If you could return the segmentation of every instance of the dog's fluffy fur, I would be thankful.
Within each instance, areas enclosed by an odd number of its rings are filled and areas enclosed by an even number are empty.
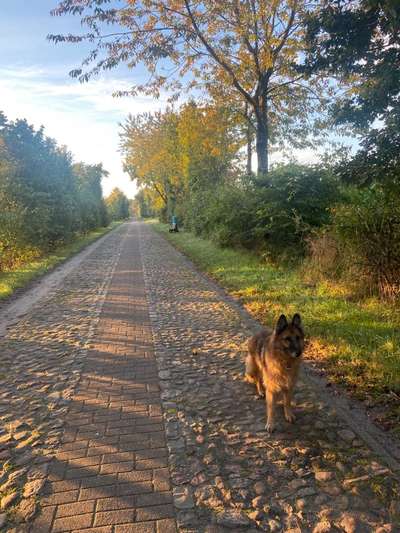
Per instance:
[[[291,406],[293,392],[296,382],[304,348],[304,333],[300,315],[296,313],[289,324],[285,315],[281,315],[274,330],[263,329],[248,340],[248,354],[246,358],[246,380],[256,385],[258,394],[266,399],[266,428],[269,432],[273,431],[275,424],[274,418],[276,402],[279,396],[283,397],[284,412],[287,422],[293,422],[295,418]]]

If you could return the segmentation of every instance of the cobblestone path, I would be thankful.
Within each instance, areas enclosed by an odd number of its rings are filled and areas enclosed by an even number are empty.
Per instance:
[[[243,342],[254,331],[255,323],[213,283],[197,272],[189,262],[163,239],[146,226],[142,226],[141,246],[162,390],[171,476],[179,530],[198,532],[255,531],[319,533],[332,532],[358,533],[369,532],[400,532],[400,495],[398,480],[392,473],[335,411],[331,405],[322,400],[318,390],[304,379],[300,382],[295,397],[297,421],[293,426],[280,419],[280,431],[269,436],[264,430],[265,418],[264,402],[255,399],[253,386],[243,381]]]
[[[147,533],[252,531],[376,533],[399,532],[400,499],[397,478],[306,380],[301,381],[296,396],[298,422],[291,426],[279,419],[281,429],[270,437],[264,430],[264,403],[255,400],[253,388],[243,381],[243,343],[255,325],[222,291],[195,270],[191,264],[145,224],[129,223],[110,233],[76,270],[66,276],[63,285],[40,301],[0,341],[0,530],[11,532]]]

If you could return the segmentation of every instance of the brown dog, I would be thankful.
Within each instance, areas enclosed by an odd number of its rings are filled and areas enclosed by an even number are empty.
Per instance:
[[[292,395],[296,382],[304,348],[304,333],[300,315],[296,313],[289,324],[285,315],[280,316],[274,331],[264,329],[249,339],[248,344],[248,354],[246,358],[246,380],[256,384],[258,394],[266,397],[266,410],[267,418],[266,429],[271,433],[274,428],[274,418],[276,401],[278,396],[283,396],[284,412],[287,422],[292,422],[296,419],[291,408]]]

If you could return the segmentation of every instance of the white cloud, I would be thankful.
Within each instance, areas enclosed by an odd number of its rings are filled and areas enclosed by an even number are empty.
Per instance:
[[[288,152],[278,151],[271,153],[271,164],[277,163],[286,162],[291,159],[301,164],[314,164],[320,161],[321,154],[314,149],[308,148],[302,149],[292,149],[289,157]]]
[[[110,177],[104,180],[103,187],[106,196],[113,187],[119,187],[130,197],[134,196],[136,188],[122,168],[121,157],[118,151],[119,140],[118,133],[119,129],[118,124],[123,121],[128,114],[155,110],[166,106],[165,100],[158,100],[148,97],[131,98],[133,97],[115,98],[111,95],[116,89],[126,90],[131,86],[127,80],[109,79],[98,79],[82,85],[77,81],[65,79],[66,66],[58,72],[54,70],[49,72],[40,67],[0,68],[0,108],[9,119],[25,118],[36,127],[44,125],[46,134],[56,139],[59,143],[67,146],[74,155],[75,159],[90,163],[103,162],[104,166],[110,173]]]

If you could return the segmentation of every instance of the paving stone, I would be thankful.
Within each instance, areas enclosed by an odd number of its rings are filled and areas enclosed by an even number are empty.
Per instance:
[[[330,522],[326,520],[324,520],[316,524],[312,531],[312,533],[328,533],[333,530]]]
[[[96,512],[94,526],[108,525],[119,524],[132,522],[134,521],[135,511],[132,509],[120,509],[120,510],[101,512]]]
[[[178,531],[177,529],[175,520],[171,519],[165,519],[161,520],[156,521],[156,529],[157,533],[177,533]]]
[[[80,502],[64,504],[58,506],[57,508],[56,517],[58,518],[77,515],[93,512],[95,505],[95,501],[87,501],[85,502]]]
[[[333,472],[325,471],[319,471],[315,473],[315,478],[317,481],[324,482],[334,479],[334,474]]]
[[[136,509],[136,520],[140,522],[148,520],[157,520],[165,518],[173,518],[175,514],[173,506],[169,504],[159,505],[145,507]]]
[[[92,514],[83,514],[81,515],[55,519],[52,527],[51,531],[55,533],[88,528],[91,526],[92,520]]]
[[[18,497],[18,493],[17,492],[14,492],[2,497],[0,503],[0,509],[4,510],[11,506],[15,501]]]
[[[356,436],[354,432],[348,429],[345,429],[338,431],[338,436],[347,442],[351,443],[355,438]]]
[[[153,522],[143,522],[141,523],[119,525],[115,526],[115,533],[156,533],[156,524]]]
[[[233,510],[227,510],[217,514],[216,518],[217,524],[225,527],[231,529],[243,528],[247,528],[251,526],[251,521],[248,516],[243,513],[239,511]]]
[[[345,533],[356,533],[358,529],[358,523],[357,519],[353,515],[346,513],[344,513],[341,518],[339,524]]]
[[[177,487],[173,489],[174,506],[178,509],[190,509],[194,507],[194,503],[192,493],[189,487]]]
[[[17,515],[18,519],[20,519],[25,522],[29,522],[35,515],[37,510],[37,503],[34,498],[29,498],[27,499],[23,499],[20,503],[17,510]]]
[[[44,485],[45,481],[44,479],[36,479],[36,480],[26,483],[24,487],[23,495],[25,498],[36,495],[41,491]]]

